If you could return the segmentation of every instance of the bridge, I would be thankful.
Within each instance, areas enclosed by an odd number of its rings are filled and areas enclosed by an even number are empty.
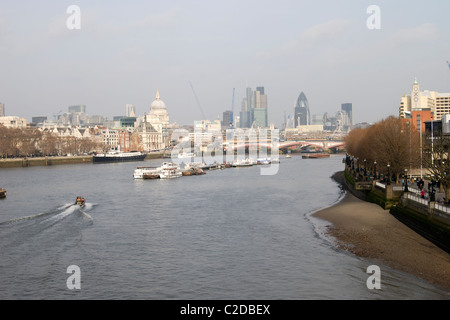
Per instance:
[[[337,148],[346,146],[344,140],[302,140],[300,141],[287,141],[279,142],[278,147],[281,150],[288,149],[286,148],[297,146],[304,148],[309,146],[313,146],[322,149],[330,149]],[[234,150],[241,148],[263,148],[272,149],[273,147],[272,143],[262,142],[237,142],[237,143],[224,146],[226,148],[230,148]]]

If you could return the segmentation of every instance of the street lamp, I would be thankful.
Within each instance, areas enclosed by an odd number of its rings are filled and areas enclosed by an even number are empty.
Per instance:
[[[377,164],[375,160],[374,162],[374,179],[376,180],[377,179],[377,175],[376,164]]]
[[[404,190],[405,192],[409,192],[408,188],[408,184],[407,173],[408,169],[405,169],[405,175],[404,180],[405,178],[404,182],[405,180],[405,186]]]
[[[391,185],[391,181],[390,170],[390,164],[387,165],[388,171],[388,176],[387,185]]]

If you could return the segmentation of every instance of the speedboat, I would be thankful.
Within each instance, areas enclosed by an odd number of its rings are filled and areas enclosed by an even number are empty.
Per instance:
[[[85,199],[82,197],[77,197],[75,204],[76,205],[80,206],[82,208],[86,207],[85,206]]]

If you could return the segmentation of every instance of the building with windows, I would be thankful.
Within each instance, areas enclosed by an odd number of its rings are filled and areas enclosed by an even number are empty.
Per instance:
[[[4,117],[5,115],[5,105],[4,103],[0,103],[0,117]]]
[[[239,117],[239,128],[250,128],[254,127],[258,128],[263,128],[268,127],[268,101],[267,96],[265,93],[264,87],[257,87],[255,92],[250,88],[246,88],[246,96],[243,100],[241,106],[241,111]]]
[[[434,120],[441,120],[443,116],[450,113],[450,93],[438,93],[440,92],[426,90],[422,91],[416,77],[411,90],[411,95],[403,95],[400,102],[399,113],[399,117],[408,119],[413,117],[412,112],[417,111],[415,112],[429,109],[433,116]]]
[[[42,124],[49,119],[46,118],[48,117],[46,116],[34,116],[36,117],[32,117],[32,123],[37,124]]]
[[[86,106],[84,105],[72,105],[74,106],[69,106],[68,108],[68,112],[71,113],[86,113]]]
[[[160,96],[159,89],[157,89],[156,97],[154,101],[152,103],[150,107],[150,111],[147,116],[148,121],[153,124],[160,124],[165,128],[169,127],[169,116],[166,105],[161,99]]]
[[[141,144],[140,146],[139,134],[133,130],[129,128],[123,128],[118,130],[118,139],[121,151],[126,152],[143,151]]]
[[[27,126],[27,122],[25,118],[21,118],[16,116],[3,116],[5,117],[0,117],[0,125],[4,125],[5,127],[12,128],[24,128]]]
[[[131,104],[126,104],[126,116],[129,117],[136,117],[136,110],[135,106],[134,106]]]
[[[157,150],[162,150],[165,146],[163,142],[162,127],[161,125],[154,125],[149,122],[147,116],[144,116],[144,120],[140,122],[137,126],[135,130],[139,136],[139,140],[140,146],[144,152],[149,152]]]
[[[148,152],[156,150],[161,150],[169,146],[170,144],[168,131],[170,126],[169,121],[169,115],[165,103],[161,99],[159,89],[157,89],[155,100],[151,103],[149,113],[136,119],[135,130],[138,133],[143,152]]]
[[[223,112],[222,121],[222,127],[225,128],[229,128],[231,125],[233,121],[233,112],[229,110]]]
[[[352,103],[343,103],[341,106],[341,110],[347,114],[348,119],[349,123],[348,125],[351,126],[353,125],[353,116],[352,107]]]
[[[311,119],[310,115],[309,104],[304,92],[303,93],[302,91],[297,100],[294,111],[294,125],[295,127],[300,126],[310,125],[311,123]]]

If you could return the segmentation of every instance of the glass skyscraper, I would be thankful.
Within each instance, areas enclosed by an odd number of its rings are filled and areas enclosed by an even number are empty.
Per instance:
[[[350,125],[353,125],[352,112],[352,103],[345,103],[341,105],[341,110],[347,113],[347,115],[349,119]]]
[[[294,112],[294,119],[295,127],[299,126],[300,125],[310,125],[311,123],[309,107],[309,103],[303,91],[298,97]]]
[[[246,88],[246,96],[243,100],[241,105],[240,120],[240,128],[263,127],[268,127],[268,110],[267,95],[265,95],[264,87],[257,87],[255,92],[250,88]]]

